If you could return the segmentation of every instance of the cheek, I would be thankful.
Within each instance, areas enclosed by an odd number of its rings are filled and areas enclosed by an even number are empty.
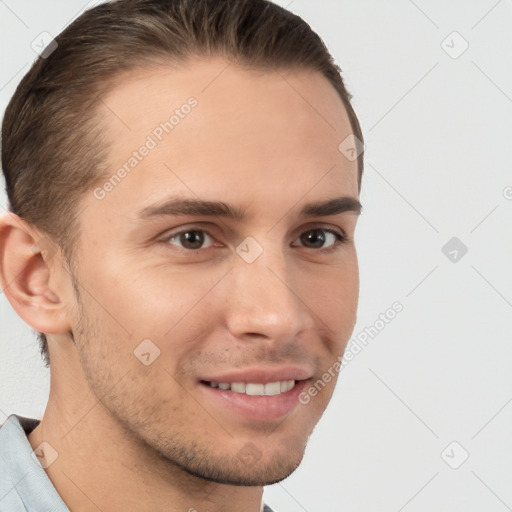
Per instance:
[[[213,329],[213,324],[220,322],[216,315],[220,306],[212,304],[213,290],[226,272],[219,268],[205,269],[201,272],[194,270],[194,265],[183,265],[182,269],[169,265],[143,263],[123,265],[121,261],[110,262],[106,260],[93,271],[89,268],[83,272],[95,277],[83,284],[89,291],[85,314],[97,326],[101,326],[101,335],[116,352],[116,363],[126,367],[141,366],[133,351],[151,354],[145,357],[156,361],[172,373],[192,354],[200,349],[207,336]]]
[[[134,414],[144,417],[152,417],[156,419],[171,412],[180,410],[184,405],[184,398],[173,376],[177,369],[190,355],[192,343],[187,344],[186,340],[193,340],[197,335],[180,312],[175,315],[175,321],[164,326],[167,330],[172,329],[174,324],[178,324],[165,338],[158,335],[156,327],[163,328],[154,318],[160,305],[150,301],[145,308],[140,306],[131,311],[123,289],[117,289],[109,311],[103,304],[108,304],[113,293],[110,289],[101,294],[94,288],[94,300],[91,293],[81,300],[82,306],[78,315],[79,321],[75,329],[75,337],[77,349],[84,374],[91,388],[97,397],[103,397],[104,404],[112,411],[122,414],[121,410],[126,410],[126,419]],[[121,322],[126,319],[126,325],[135,320],[139,324],[129,332]],[[162,311],[162,317],[169,319],[169,314]],[[142,294],[138,300],[144,302]]]
[[[352,332],[355,325],[359,293],[359,279],[357,261],[354,254],[353,258],[347,259],[343,264],[336,267],[324,267],[316,274],[307,274],[302,281],[302,296],[308,298],[306,303],[320,322],[335,335],[340,344],[346,343]]]
[[[181,268],[175,265],[151,261],[152,258],[128,258],[118,257],[114,254],[104,258],[97,267],[84,269],[88,290],[104,311],[108,323],[117,322],[121,328],[128,332],[145,336],[151,334],[158,337],[165,335],[180,319],[187,315],[215,283],[218,272],[196,272],[192,265],[185,265]]]

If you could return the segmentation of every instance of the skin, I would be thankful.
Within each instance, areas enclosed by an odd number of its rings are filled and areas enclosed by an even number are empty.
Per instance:
[[[44,440],[58,452],[58,457],[45,471],[70,510],[149,511],[259,511],[263,486],[286,478],[300,464],[308,438],[330,400],[336,379],[332,379],[307,405],[298,404],[286,417],[268,421],[250,421],[209,400],[198,380],[203,376],[247,368],[301,367],[313,383],[341,356],[355,326],[359,284],[357,258],[353,237],[358,215],[352,212],[302,219],[297,214],[304,204],[340,196],[358,197],[357,166],[338,150],[338,144],[351,133],[347,114],[334,88],[318,73],[301,70],[273,72],[241,69],[221,58],[197,59],[181,69],[164,66],[125,76],[105,97],[99,112],[110,148],[109,164],[113,174],[144,142],[148,134],[192,95],[199,103],[105,198],[98,200],[91,191],[85,193],[79,206],[81,231],[72,273],[58,250],[34,254],[33,247],[43,234],[10,212],[0,220],[2,286],[15,311],[33,328],[48,334],[51,362],[51,391],[42,423],[28,437],[34,450]],[[244,221],[193,215],[137,220],[139,210],[178,194],[184,197],[219,200],[246,210]],[[335,238],[324,231],[326,252],[311,246],[301,234],[316,229],[343,230],[348,241],[333,246]],[[202,248],[193,255],[176,232],[190,227],[207,231]],[[132,353],[143,339],[151,339],[161,354],[147,367]],[[248,264],[235,250],[250,235],[264,250],[254,262]]]

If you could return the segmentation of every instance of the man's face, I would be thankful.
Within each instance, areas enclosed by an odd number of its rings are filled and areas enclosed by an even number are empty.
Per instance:
[[[308,436],[326,408],[336,379],[325,379],[321,391],[303,406],[298,396],[318,380],[341,356],[355,324],[358,293],[358,266],[353,239],[357,216],[353,211],[300,215],[304,206],[346,196],[358,199],[357,166],[338,150],[338,146],[351,132],[347,114],[333,87],[319,74],[305,71],[279,72],[245,71],[221,59],[197,60],[181,70],[163,67],[125,78],[104,97],[100,114],[109,146],[110,177],[132,159],[110,184],[85,194],[81,206],[81,233],[76,255],[76,276],[80,297],[78,312],[73,318],[73,333],[84,377],[109,414],[105,416],[125,427],[128,438],[191,473],[204,478],[227,483],[264,485],[284,479],[296,468],[302,458]],[[225,203],[243,214],[243,218],[195,213],[154,214],[156,208],[175,198]],[[161,127],[174,114],[171,127]],[[340,244],[337,233],[349,239]]]

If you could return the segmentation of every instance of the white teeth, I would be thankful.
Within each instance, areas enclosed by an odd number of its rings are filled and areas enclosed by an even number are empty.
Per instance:
[[[248,395],[265,395],[265,386],[264,384],[260,384],[248,383],[246,386],[245,393]]]
[[[280,394],[281,391],[280,386],[280,382],[272,382],[274,383],[269,383],[265,384],[264,394],[268,396],[276,395]]]
[[[217,387],[222,390],[230,390],[237,393],[244,393],[251,396],[274,396],[291,390],[295,384],[295,380],[289,380],[287,381],[278,381],[264,384],[260,383],[249,383],[235,382],[231,383],[219,382],[210,382],[209,385],[215,388]]]
[[[234,382],[232,383],[231,384],[231,391],[239,393],[246,393],[246,384],[241,382]]]
[[[287,381],[282,381],[280,384],[280,389],[281,393],[286,392],[290,390],[294,387],[295,382],[294,380],[291,380]]]

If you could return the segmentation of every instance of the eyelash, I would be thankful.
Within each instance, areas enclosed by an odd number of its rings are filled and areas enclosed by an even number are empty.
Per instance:
[[[341,245],[349,242],[352,240],[342,232],[341,233],[335,230],[323,227],[322,225],[317,227],[313,227],[302,232],[299,236],[299,238],[306,233],[317,231],[322,231],[326,233],[330,233],[334,235],[336,239],[332,245],[326,248],[310,248],[302,246],[300,247],[323,253],[329,253],[334,251]],[[171,245],[170,240],[177,238],[181,235],[190,232],[199,232],[204,233],[214,240],[216,239],[206,229],[193,226],[168,235],[160,241],[166,245]],[[194,249],[190,249],[181,247],[177,247],[188,254],[192,254],[193,255],[206,250],[213,248],[213,247]]]

